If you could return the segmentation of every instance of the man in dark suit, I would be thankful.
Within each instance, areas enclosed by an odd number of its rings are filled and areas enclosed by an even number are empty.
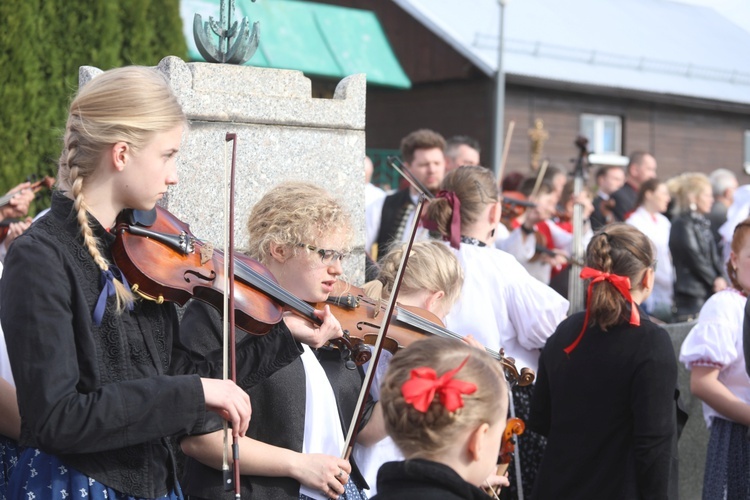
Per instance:
[[[596,180],[598,188],[597,194],[593,201],[594,211],[590,218],[592,230],[596,231],[605,224],[612,222],[611,211],[608,205],[603,205],[611,198],[612,194],[620,189],[624,185],[625,179],[625,173],[622,167],[614,165],[604,165],[597,170],[596,175]]]
[[[640,187],[642,183],[656,176],[657,163],[653,156],[648,153],[642,152],[635,152],[630,155],[630,160],[626,170],[626,181],[622,188],[611,195],[614,202],[614,206],[612,210],[615,219],[619,221],[624,221],[629,213],[636,209],[635,205]]]
[[[403,241],[405,228],[410,228],[419,194],[409,186],[386,197],[380,202],[374,202],[366,207],[366,250],[371,251],[372,245],[377,242],[377,256],[383,256],[394,243]],[[401,140],[401,155],[404,166],[428,189],[436,193],[445,174],[445,161],[444,152],[446,143],[441,134],[428,129],[420,129],[409,134]]]

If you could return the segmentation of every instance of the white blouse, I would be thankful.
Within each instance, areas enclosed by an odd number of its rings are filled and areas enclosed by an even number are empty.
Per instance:
[[[682,344],[679,359],[689,370],[693,366],[706,366],[720,368],[718,380],[723,383],[737,398],[750,405],[750,379],[746,373],[743,349],[743,326],[746,298],[734,289],[728,288],[711,296],[701,309],[696,326],[692,329]],[[703,411],[707,426],[710,426],[712,417],[719,416],[726,418],[703,402]]]
[[[653,242],[656,252],[658,263],[656,267],[654,288],[651,294],[644,302],[644,308],[649,312],[654,311],[659,304],[667,304],[671,306],[673,297],[674,273],[669,245],[669,239],[671,228],[671,222],[663,215],[658,213],[653,217],[644,207],[640,207],[627,218],[626,223],[635,227],[645,234]]]
[[[460,335],[471,334],[487,348],[498,351],[502,346],[506,355],[515,359],[519,370],[525,366],[537,372],[539,354],[546,341],[566,315],[569,307],[568,301],[548,286],[531,276],[512,255],[492,247],[483,247],[462,243],[459,250],[453,249],[464,271],[465,279],[460,297],[446,318],[447,328]]]

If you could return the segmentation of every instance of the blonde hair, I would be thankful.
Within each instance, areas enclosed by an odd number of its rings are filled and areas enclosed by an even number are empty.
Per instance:
[[[675,201],[675,212],[677,214],[689,211],[691,203],[694,203],[694,198],[706,189],[713,190],[709,179],[705,174],[699,173],[685,173],[667,182],[670,193]]]
[[[335,233],[345,235],[347,247],[351,244],[351,231],[352,223],[350,214],[324,189],[314,184],[302,182],[284,182],[269,190],[253,208],[249,216],[247,225],[249,236],[247,254],[263,263],[268,263],[270,256],[272,243],[290,247],[295,252],[301,249],[299,245],[311,245],[324,234]],[[311,250],[304,248],[307,253]]]
[[[448,172],[441,185],[441,190],[455,193],[460,201],[460,218],[462,227],[476,222],[487,205],[498,201],[500,195],[498,186],[493,174],[489,169],[479,166],[467,166]],[[438,231],[445,237],[450,237],[450,229],[453,210],[448,200],[444,198],[436,198],[430,202],[425,216],[436,223]]]
[[[623,223],[614,223],[597,232],[591,240],[586,251],[586,265],[596,270],[630,278],[631,289],[641,287],[644,274],[647,268],[655,265],[652,243],[647,236],[633,226]],[[628,318],[630,304],[614,286],[606,280],[593,285],[588,307],[591,324],[596,324],[603,330],[616,325]]]
[[[442,290],[445,294],[443,301],[448,311],[455,302],[459,296],[464,279],[463,271],[455,255],[442,243],[435,241],[420,241],[413,244],[406,268],[403,274],[400,290],[403,293],[415,293],[423,291],[434,293]],[[390,250],[379,264],[378,282],[382,282],[382,296],[387,299],[391,295],[399,265],[402,259],[406,243]]]
[[[508,390],[498,361],[493,359],[485,352],[454,340],[433,337],[415,342],[395,355],[390,364],[381,388],[381,402],[387,432],[407,458],[437,458],[453,445],[462,433],[483,423],[493,424],[506,416],[507,410]],[[439,376],[458,367],[465,359],[467,363],[455,374],[455,379],[473,383],[478,387],[475,393],[462,395],[463,407],[451,413],[435,398],[426,413],[422,413],[405,401],[401,391],[403,384],[410,379],[411,370],[420,367],[432,367]]]
[[[60,189],[69,192],[74,201],[74,208],[85,246],[98,267],[104,272],[111,266],[98,247],[98,240],[93,234],[87,214],[88,207],[83,192],[84,185],[96,172],[105,151],[115,143],[126,142],[136,152],[147,145],[157,133],[167,132],[187,122],[182,109],[163,76],[153,68],[131,66],[106,71],[81,87],[71,103],[63,141],[63,150],[59,160],[58,185]],[[114,280],[118,312],[134,301],[131,293],[119,280]]]

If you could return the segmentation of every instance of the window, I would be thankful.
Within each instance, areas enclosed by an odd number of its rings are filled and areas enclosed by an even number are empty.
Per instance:
[[[750,130],[746,130],[744,134],[744,162],[743,166],[746,173],[750,174]]]
[[[606,154],[621,155],[622,135],[622,125],[620,116],[586,114],[582,114],[580,124],[581,134],[589,139],[588,148],[590,152],[600,154]]]

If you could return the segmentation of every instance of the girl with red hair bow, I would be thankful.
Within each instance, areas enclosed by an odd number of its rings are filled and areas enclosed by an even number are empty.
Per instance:
[[[487,499],[487,495],[478,486],[486,485],[489,476],[497,484],[508,484],[507,478],[493,477],[506,424],[508,397],[506,383],[498,362],[483,351],[451,339],[429,338],[414,343],[393,357],[381,389],[381,403],[387,432],[405,456],[406,461],[385,463],[378,472],[377,495],[371,498],[379,500],[462,499]]]
[[[671,340],[667,332],[650,321],[638,308],[653,290],[655,262],[651,243],[643,233],[631,226],[621,223],[608,226],[593,237],[586,251],[587,264],[580,277],[589,280],[587,310],[571,316],[561,323],[542,351],[528,427],[548,438],[532,498],[605,498],[609,499],[676,498],[676,462],[672,456],[676,438],[675,403],[677,368]]]

